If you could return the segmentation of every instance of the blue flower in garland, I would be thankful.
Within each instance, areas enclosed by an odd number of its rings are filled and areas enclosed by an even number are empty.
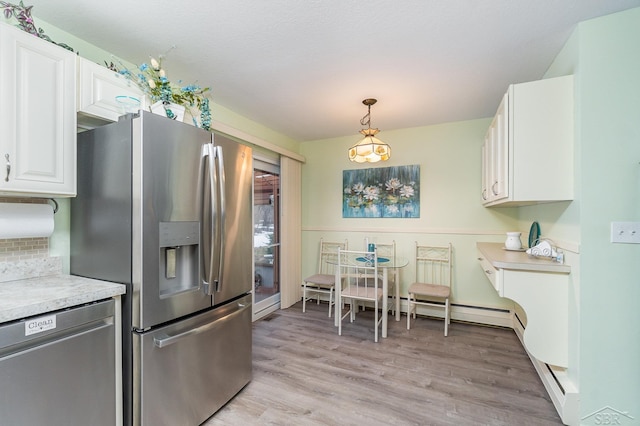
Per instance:
[[[200,107],[201,115],[201,127],[207,130],[211,130],[211,113],[209,107],[209,99],[205,98],[202,103]],[[194,119],[194,125],[197,126],[197,123],[195,123],[195,117]]]

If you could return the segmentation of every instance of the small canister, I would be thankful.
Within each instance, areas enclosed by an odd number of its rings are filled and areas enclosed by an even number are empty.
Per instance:
[[[508,250],[518,250],[522,249],[522,244],[520,239],[521,233],[522,232],[507,232],[507,238],[505,242],[505,248]]]
[[[375,251],[375,244],[373,243],[369,243],[368,246],[367,251],[370,253],[374,253]],[[371,259],[373,258],[373,255],[371,255],[367,256]]]

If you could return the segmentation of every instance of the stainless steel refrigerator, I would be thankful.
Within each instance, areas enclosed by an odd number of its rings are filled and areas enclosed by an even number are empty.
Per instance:
[[[222,136],[146,112],[124,115],[118,122],[78,134],[78,196],[71,201],[71,274],[126,284],[127,292],[123,299],[123,362],[124,424],[143,425],[199,425],[241,390],[251,380],[252,198],[252,156],[250,148]]]

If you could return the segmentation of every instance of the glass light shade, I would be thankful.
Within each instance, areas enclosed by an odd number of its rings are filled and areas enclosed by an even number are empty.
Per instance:
[[[374,136],[380,131],[377,129],[372,129],[370,128],[359,131],[366,136],[348,150],[348,154],[350,161],[359,163],[385,161],[389,159],[391,155],[391,147]]]

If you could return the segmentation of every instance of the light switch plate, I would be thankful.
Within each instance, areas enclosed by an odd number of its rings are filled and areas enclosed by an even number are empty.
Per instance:
[[[611,243],[623,243],[640,244],[640,222],[611,222]]]

